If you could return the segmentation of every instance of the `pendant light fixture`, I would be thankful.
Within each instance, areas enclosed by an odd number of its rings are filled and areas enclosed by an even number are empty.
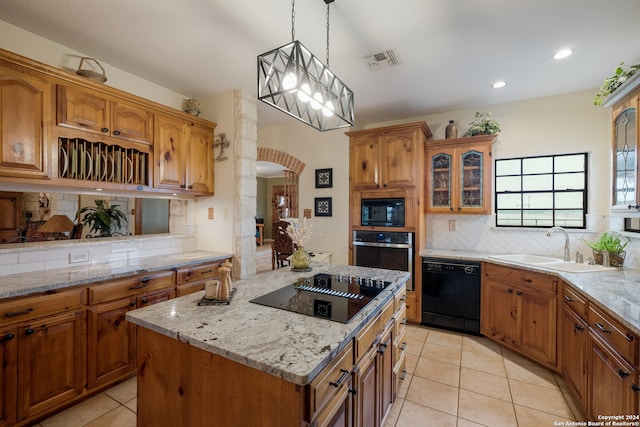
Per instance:
[[[327,53],[326,64],[324,64],[295,38],[295,0],[292,0],[292,42],[258,56],[258,99],[321,131],[353,126],[354,122],[354,97],[352,92],[329,68],[329,5],[335,0],[323,0],[327,6]]]

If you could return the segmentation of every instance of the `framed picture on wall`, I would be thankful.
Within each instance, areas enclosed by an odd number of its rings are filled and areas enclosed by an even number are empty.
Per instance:
[[[315,216],[318,217],[332,217],[332,197],[323,197],[321,198],[315,198]]]
[[[328,168],[324,169],[315,169],[315,188],[332,188],[332,168]]]

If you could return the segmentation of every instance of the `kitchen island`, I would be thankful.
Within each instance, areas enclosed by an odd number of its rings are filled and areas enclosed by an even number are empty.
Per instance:
[[[333,410],[332,405],[345,405],[346,417],[358,416],[357,403],[353,416],[351,412],[351,381],[358,382],[358,361],[380,353],[379,374],[383,378],[384,366],[396,366],[396,348],[391,348],[384,359],[386,335],[377,333],[377,329],[396,332],[396,325],[407,321],[396,317],[403,314],[405,287],[410,275],[406,272],[316,263],[312,263],[313,272],[295,273],[288,268],[254,276],[234,283],[235,293],[229,305],[197,306],[204,293],[197,293],[127,313],[127,319],[136,325],[138,364],[138,426],[173,425],[205,426],[218,425],[238,425],[291,426],[330,423],[322,417]],[[379,279],[389,282],[388,286],[354,316],[347,324],[256,304],[251,300],[318,273],[338,274]],[[381,380],[381,385],[393,390],[393,384]],[[378,422],[385,416],[380,414]]]

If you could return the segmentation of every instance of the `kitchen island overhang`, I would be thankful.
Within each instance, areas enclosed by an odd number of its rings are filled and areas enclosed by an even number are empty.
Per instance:
[[[127,313],[127,320],[136,325],[138,376],[138,424],[142,426],[164,421],[187,423],[182,425],[211,425],[212,420],[243,420],[241,424],[260,421],[257,425],[305,425],[311,418],[306,402],[310,399],[308,386],[353,340],[360,331],[380,315],[383,308],[389,305],[398,289],[403,288],[410,276],[408,272],[314,263],[310,273],[293,273],[288,268],[258,275],[232,283],[237,290],[230,305],[198,306],[201,292]],[[390,284],[346,324],[251,303],[250,300],[316,273],[376,277]]]

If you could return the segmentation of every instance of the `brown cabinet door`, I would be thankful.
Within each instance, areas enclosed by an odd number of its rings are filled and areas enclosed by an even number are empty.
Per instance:
[[[108,100],[100,95],[79,87],[66,87],[58,84],[57,91],[57,124],[60,126],[83,130],[95,133],[107,135],[111,134],[110,123],[110,105]]]
[[[52,84],[43,79],[22,73],[12,68],[0,66],[0,176],[35,178],[49,177],[49,130],[53,106]]]
[[[111,135],[116,137],[133,141],[151,144],[153,141],[153,114],[149,111],[141,107],[121,102],[112,102],[112,124]]]
[[[154,174],[154,187],[165,188],[176,190],[186,189],[185,177],[185,173],[187,150],[187,146],[185,141],[186,135],[185,123],[181,120],[170,117],[157,115],[155,122],[155,136],[154,153],[155,157]]]
[[[485,279],[482,284],[481,303],[481,333],[492,339],[505,344],[513,348],[516,344],[516,302],[514,296],[515,291],[513,287],[506,286],[500,283]]]
[[[456,201],[456,210],[464,214],[489,214],[491,209],[491,146],[487,144],[471,146],[458,150],[456,163],[457,167],[457,187],[458,191],[455,197]]]
[[[380,422],[382,422],[390,410],[394,399],[394,383],[393,360],[392,334],[390,328],[385,336],[383,336],[378,349],[379,367],[380,374],[379,378],[380,386]]]
[[[23,419],[38,415],[82,393],[86,383],[86,361],[87,353],[85,308],[75,311],[38,319],[33,322],[21,324],[18,328],[19,351],[18,374],[18,418]]]
[[[377,189],[382,187],[380,157],[381,159],[381,146],[379,143],[379,138],[377,134],[361,135],[352,137],[350,143],[350,175],[352,189],[365,190]]]
[[[353,398],[351,392],[351,387],[352,381],[350,377],[344,381],[341,388],[327,405],[317,418],[311,425],[319,427],[350,427],[354,425],[353,420]]]
[[[12,425],[16,422],[17,417],[17,330],[14,326],[0,329],[0,427]]]
[[[418,137],[418,130],[408,130],[398,130],[383,134],[380,141],[382,154],[381,163],[382,186],[386,188],[403,188],[415,186],[415,178],[421,172],[417,170],[418,161],[423,154],[421,144],[418,152],[418,145],[416,141]]]
[[[567,381],[572,387],[575,394],[581,402],[583,407],[586,407],[587,356],[587,324],[570,308],[567,305],[563,304],[562,314],[560,327],[561,351],[560,351],[562,362],[561,371]]]
[[[556,304],[556,297],[530,290],[513,289],[517,299],[517,325],[516,323],[518,349],[535,360],[550,367],[556,368],[556,321],[557,317]]]
[[[187,189],[201,193],[213,194],[214,161],[213,160],[213,130],[194,124],[190,128],[188,147],[189,147],[189,162],[187,168]]]
[[[88,346],[89,350],[88,371],[88,385],[90,389],[129,374],[135,370],[135,352],[134,327],[125,320],[126,312],[136,308],[136,299],[132,297],[97,305],[90,308],[88,313]]]
[[[589,407],[587,412],[591,419],[596,420],[598,415],[625,415],[638,414],[637,399],[631,385],[637,373],[633,367],[626,362],[599,337],[591,331],[589,336],[590,347],[589,356],[589,365],[590,369],[588,379]]]
[[[354,424],[357,426],[379,426],[379,412],[380,408],[379,404],[378,379],[378,358],[376,350],[372,350],[364,356],[355,374],[355,388],[357,391],[355,397],[356,401],[355,416],[355,420]]]

